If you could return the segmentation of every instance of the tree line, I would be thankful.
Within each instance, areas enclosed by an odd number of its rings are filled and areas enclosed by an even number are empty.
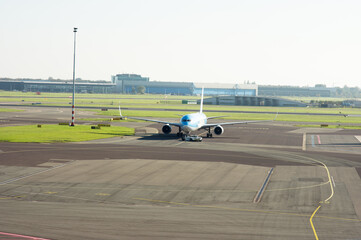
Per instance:
[[[334,89],[336,90],[331,92],[331,97],[351,98],[361,98],[361,89],[357,87],[349,87],[345,85],[343,88],[337,87]]]

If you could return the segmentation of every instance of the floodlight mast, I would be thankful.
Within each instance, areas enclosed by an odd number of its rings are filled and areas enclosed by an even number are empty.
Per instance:
[[[75,62],[76,42],[76,38],[77,28],[74,28],[73,33],[74,31],[74,50],[73,67],[73,87],[72,104],[72,120],[70,126],[74,126],[75,116]]]

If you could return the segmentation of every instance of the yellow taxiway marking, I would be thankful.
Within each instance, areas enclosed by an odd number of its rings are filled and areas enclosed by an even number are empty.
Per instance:
[[[45,192],[45,194],[56,194],[58,192],[54,192],[48,191],[49,192]]]
[[[270,189],[264,191],[266,192],[271,191],[278,191],[293,190],[305,189],[310,188],[322,186],[327,184],[330,182],[324,182],[319,184],[313,185],[299,187],[289,188],[274,189]]]
[[[249,209],[234,208],[228,207],[217,206],[207,205],[199,205],[187,203],[183,203],[167,201],[150,199],[142,198],[132,198],[135,200],[158,203],[162,203],[176,205],[187,206],[201,208],[207,208],[218,209],[236,211],[252,212],[259,213],[274,214],[285,215],[303,217],[308,217],[311,215],[307,214],[303,214],[288,212],[283,212],[267,210]],[[361,220],[357,219],[343,218],[337,217],[319,216],[316,218],[332,219],[337,220],[350,221],[361,222]],[[315,214],[316,210],[312,215],[311,217],[313,218]]]
[[[97,193],[94,195],[101,196],[108,196],[112,194],[104,193]]]
[[[315,228],[312,220],[314,216],[317,212],[321,206],[321,204],[326,203],[324,204],[329,204],[329,200],[333,197],[334,193],[334,188],[332,182],[332,181],[329,170],[327,166],[327,165],[320,161],[315,159],[307,158],[310,159],[310,160],[320,164],[325,168],[327,173],[329,186],[330,186],[331,192],[330,196],[326,199],[322,201],[319,202],[320,205],[317,207],[311,216],[309,220],[314,234],[316,240],[318,240],[319,239]]]
[[[316,240],[318,240],[319,239],[314,226],[312,220],[314,216],[321,206],[320,204],[316,210],[315,210],[311,216],[309,221],[310,221],[311,226],[313,230],[313,232],[315,236]]]
[[[16,199],[26,197],[24,196],[14,196],[12,197],[0,197],[0,200],[5,200]]]
[[[329,170],[326,164],[320,161],[309,157],[297,155],[298,154],[293,154],[293,156],[297,156],[315,163],[317,163],[316,167],[317,166],[324,167],[327,173],[328,178],[328,182],[327,183],[329,184],[331,191],[331,192],[330,196],[326,199],[322,201],[319,202],[319,205],[313,213],[310,218],[310,223],[314,233],[316,239],[318,239],[317,233],[312,221],[313,217],[319,209],[321,206],[321,204],[328,204],[330,203],[330,199],[333,197],[334,193],[334,188],[330,174]],[[311,164],[309,165],[313,165],[315,164]],[[358,221],[360,221],[359,219]]]

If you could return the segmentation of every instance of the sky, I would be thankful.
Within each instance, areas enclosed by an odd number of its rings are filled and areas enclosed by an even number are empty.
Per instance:
[[[76,77],[88,80],[111,80],[111,75],[131,73],[149,77],[151,81],[168,81],[210,83],[228,83],[241,84],[247,81],[263,85],[313,86],[317,84],[325,84],[329,87],[338,86],[361,87],[361,1],[307,0],[182,0],[6,0],[0,0],[0,78],[5,77],[11,78],[72,79],[73,73],[74,27],[78,28],[76,39]]]

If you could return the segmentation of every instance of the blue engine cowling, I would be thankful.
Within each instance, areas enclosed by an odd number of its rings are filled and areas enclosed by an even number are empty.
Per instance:
[[[224,130],[222,126],[217,126],[214,128],[214,132],[216,135],[220,135],[224,133]]]
[[[168,125],[164,125],[162,128],[162,132],[165,134],[169,134],[172,130],[171,126],[167,124]]]

